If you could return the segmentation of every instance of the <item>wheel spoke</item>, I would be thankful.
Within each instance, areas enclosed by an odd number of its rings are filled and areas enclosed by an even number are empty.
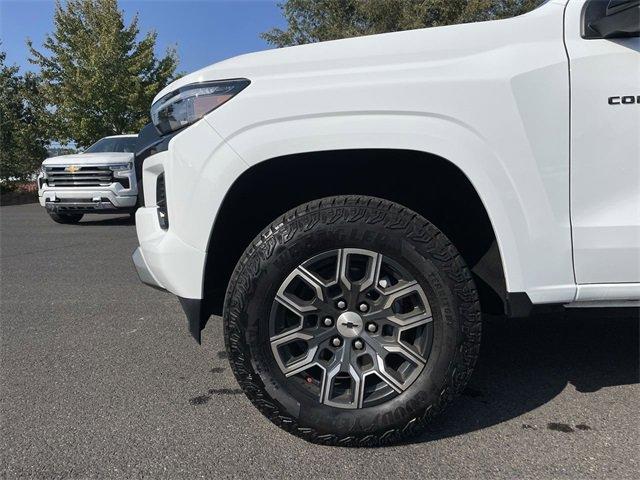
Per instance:
[[[407,282],[402,282],[395,286],[385,290],[384,293],[386,297],[385,308],[389,308],[395,301],[411,293],[416,291],[420,291],[421,289],[416,281],[405,281]]]
[[[309,276],[313,278],[315,282],[325,288],[332,286],[338,283],[339,279],[343,251],[340,249],[318,255],[303,263],[299,268]],[[335,263],[332,274],[329,278],[323,279],[313,271],[314,264],[326,259],[329,258],[335,258]]]
[[[402,285],[395,288],[389,293],[382,308],[381,312],[388,321],[400,326],[409,326],[427,320],[432,319],[431,311],[425,294],[417,282],[413,281],[411,282],[406,282]],[[393,309],[395,303],[404,298],[413,295],[417,296],[421,302],[417,305],[414,305],[412,311],[404,313],[396,313]]]
[[[375,338],[371,340],[371,345],[376,354],[376,368],[380,373],[380,377],[386,382],[393,385],[394,389],[404,391],[411,384],[414,379],[412,375],[404,381],[391,374],[390,370],[384,362],[389,354],[397,354],[403,357],[415,365],[415,372],[419,373],[424,367],[426,359],[411,350],[406,346],[399,342],[383,342]]]
[[[395,340],[387,342],[381,341],[377,338],[370,339],[370,344],[376,355],[384,359],[390,352],[398,353],[415,362],[421,364],[425,364],[425,359],[410,350],[405,346]]]
[[[350,292],[352,297],[356,298],[359,293],[376,284],[382,261],[382,255],[365,250],[357,249],[343,249],[339,259],[339,270],[340,280],[343,286]],[[349,261],[351,257],[357,255],[367,257],[367,261],[366,270],[362,278],[352,281],[349,277]]]
[[[368,262],[366,275],[360,283],[359,288],[359,292],[362,292],[371,287],[377,285],[378,280],[383,257],[379,254],[375,254],[370,257],[370,261]]]
[[[430,313],[418,313],[416,314],[411,314],[408,316],[404,316],[392,315],[386,318],[389,321],[401,327],[413,328],[422,324],[431,322],[433,318]]]
[[[381,310],[373,311],[371,313],[363,315],[364,321],[367,322],[389,323],[399,327],[412,327],[431,322],[433,318],[430,311],[426,312],[420,309],[416,309],[410,313],[398,315],[389,307]]]
[[[300,314],[315,311],[324,300],[324,295],[321,282],[320,284],[317,278],[299,266],[283,283],[276,294],[276,300],[296,313]],[[300,279],[305,283],[313,290],[315,295],[313,299],[307,302],[292,294],[288,293],[288,288],[295,279]]]
[[[390,345],[386,347],[386,351],[393,353],[398,353],[410,360],[414,361],[421,369],[424,365],[425,359],[409,349],[401,343],[397,343],[394,345]]]
[[[335,333],[330,329],[312,329],[308,330],[303,330],[304,332],[308,332],[312,333],[312,338],[308,342],[309,345],[313,347],[319,347],[323,344],[328,342],[331,337],[335,336]]]
[[[327,379],[324,391],[324,403],[331,406],[337,406],[343,408],[361,408],[362,402],[362,397],[363,383],[362,379],[352,365],[347,365],[346,370],[342,364],[338,364],[326,374]],[[346,383],[345,377],[350,378],[348,389],[350,393],[342,393],[345,398],[339,398],[342,388],[339,388],[338,376],[341,376],[340,384]]]
[[[375,375],[382,380],[397,393],[400,393],[402,390],[394,379],[388,375],[384,369],[383,360],[378,351],[380,346],[370,341],[369,342],[366,347],[365,352],[371,359],[373,363],[373,367],[364,372],[360,372],[363,379],[363,391],[366,378],[371,375]],[[359,371],[359,367],[356,362],[355,368]],[[382,348],[383,354],[386,354]]]
[[[346,271],[347,273],[347,266],[349,251],[349,249],[340,249],[338,252],[337,264],[338,270],[337,272],[339,280],[347,289],[350,289],[351,284],[347,278]]]
[[[303,267],[301,265],[297,270],[300,276],[311,286],[312,286],[316,293],[316,298],[321,301],[324,301],[324,294],[323,287],[325,287],[325,282],[324,282],[314,274]]]
[[[282,357],[279,351],[280,348],[298,340],[305,342],[313,341],[313,335],[296,330],[271,338],[271,349],[283,373],[288,374],[294,374],[291,372],[298,372],[305,368],[309,368],[315,360],[315,355],[318,349],[318,345],[308,345],[307,351],[303,355],[297,357],[292,361],[287,362],[283,361]]]
[[[377,375],[386,383],[399,394],[404,390],[402,383],[399,382],[387,372],[385,367],[383,358],[378,355],[376,355],[375,359],[377,371]]]

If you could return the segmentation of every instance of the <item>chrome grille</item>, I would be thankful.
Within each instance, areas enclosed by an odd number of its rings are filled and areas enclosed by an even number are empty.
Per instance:
[[[46,181],[49,186],[67,187],[82,186],[107,186],[113,182],[113,173],[108,166],[83,166],[74,172],[69,172],[64,169],[67,167],[46,167]]]

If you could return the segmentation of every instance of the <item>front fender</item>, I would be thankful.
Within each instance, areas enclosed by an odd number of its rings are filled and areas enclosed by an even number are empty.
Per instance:
[[[534,303],[550,303],[570,301],[575,294],[572,272],[568,205],[557,205],[568,188],[568,182],[558,182],[557,172],[547,172],[525,151],[521,157],[507,158],[492,149],[482,135],[465,124],[446,117],[413,113],[370,113],[353,112],[336,115],[286,119],[256,124],[224,139],[207,119],[186,130],[171,141],[168,151],[172,174],[166,179],[173,230],[186,243],[206,253],[215,220],[226,194],[237,179],[249,168],[276,157],[310,152],[346,149],[398,149],[419,151],[439,156],[451,162],[465,174],[476,190],[491,220],[504,266],[507,292],[526,292]],[[181,197],[179,202],[170,201],[174,194]]]
[[[568,206],[558,206],[556,200],[562,193],[551,190],[557,182],[550,184],[545,171],[541,171],[534,159],[523,157],[504,160],[492,149],[480,133],[463,123],[447,117],[409,112],[351,112],[338,115],[283,119],[254,125],[250,128],[236,132],[227,139],[228,145],[249,167],[276,157],[309,152],[348,149],[391,149],[414,150],[439,156],[453,163],[466,175],[481,199],[492,223],[505,270],[506,285],[509,292],[527,292],[533,301],[553,302],[570,300],[576,291],[573,284],[568,225]],[[558,217],[558,212],[565,210],[567,215]]]

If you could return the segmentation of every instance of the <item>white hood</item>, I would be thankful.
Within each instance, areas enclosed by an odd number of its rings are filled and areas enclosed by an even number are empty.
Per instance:
[[[123,163],[133,161],[134,153],[105,152],[103,153],[87,153],[64,155],[55,157],[47,158],[43,163],[44,166],[64,166],[73,164],[74,165],[103,165]]]
[[[509,45],[517,33],[514,28],[517,24],[514,18],[504,20],[464,24],[378,34],[269,50],[241,55],[216,63],[184,76],[162,89],[154,98],[154,102],[177,88],[193,83],[216,80],[246,78],[254,82],[266,79],[277,81],[284,78],[298,78],[302,81],[305,77],[324,76],[337,72],[353,72],[379,65],[402,68],[409,63],[439,62]],[[531,16],[542,15],[543,11],[552,4],[566,5],[567,0],[551,0],[547,4],[525,15]]]

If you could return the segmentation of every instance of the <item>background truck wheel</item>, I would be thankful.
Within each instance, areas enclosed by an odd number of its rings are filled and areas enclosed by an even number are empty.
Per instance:
[[[470,377],[479,351],[481,328],[480,308],[475,286],[466,264],[444,234],[423,217],[399,205],[372,197],[340,196],[307,203],[285,214],[262,232],[245,251],[232,276],[225,300],[224,315],[225,342],[234,374],[248,398],[271,422],[292,433],[316,443],[350,446],[382,445],[414,436],[462,390]]]
[[[57,213],[49,212],[49,216],[57,223],[64,224],[74,224],[79,222],[82,218],[84,214],[61,214]]]

